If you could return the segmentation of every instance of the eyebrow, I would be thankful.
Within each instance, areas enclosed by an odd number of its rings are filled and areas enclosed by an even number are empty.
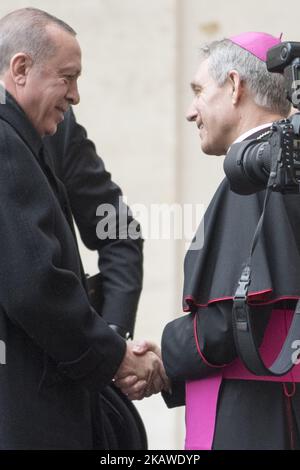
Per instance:
[[[81,69],[77,69],[74,71],[75,70],[71,68],[73,67],[67,67],[59,70],[59,73],[67,74],[78,77],[81,75],[82,71]]]

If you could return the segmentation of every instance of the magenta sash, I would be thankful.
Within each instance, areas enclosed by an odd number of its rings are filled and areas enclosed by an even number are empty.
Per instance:
[[[238,358],[230,364],[221,368],[217,368],[215,374],[206,378],[194,381],[190,381],[186,383],[186,431],[185,450],[211,450],[214,436],[217,408],[218,397],[222,379],[236,379],[283,382],[300,382],[300,364],[296,365],[291,372],[281,377],[257,376],[251,373],[247,370]],[[290,310],[273,310],[260,350],[263,359],[266,365],[270,366],[276,358],[285,340],[294,312]],[[291,354],[295,351],[291,350]]]

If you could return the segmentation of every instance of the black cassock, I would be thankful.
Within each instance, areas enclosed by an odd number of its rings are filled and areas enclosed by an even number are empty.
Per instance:
[[[173,384],[173,395],[163,394],[168,407],[185,405],[185,381],[201,379],[214,373],[214,369],[204,362],[197,350],[194,331],[194,317],[197,313],[197,329],[201,353],[211,365],[228,364],[237,357],[234,343],[232,325],[232,301],[242,269],[248,258],[252,239],[263,208],[264,191],[248,196],[237,195],[230,191],[229,184],[225,178],[218,188],[206,212],[204,219],[204,244],[201,250],[189,250],[185,259],[185,275],[183,299],[183,310],[187,312],[185,316],[169,323],[164,330],[162,341],[162,351],[164,364]],[[212,449],[281,449],[300,448],[299,434],[300,424],[300,385],[288,384],[284,390],[283,383],[249,380],[226,380],[222,381],[218,402],[213,444]],[[256,336],[261,343],[273,307],[293,309],[300,294],[300,196],[272,193],[268,204],[262,234],[252,260],[252,280],[249,291],[252,301]],[[266,132],[262,131],[247,138],[265,138]]]
[[[0,366],[0,449],[91,449],[99,444],[94,424],[98,393],[109,384],[119,366],[125,352],[126,342],[111,330],[90,304],[86,290],[80,259],[71,226],[67,221],[63,205],[61,187],[55,180],[50,178],[44,161],[45,155],[41,140],[24,113],[8,94],[7,103],[0,107],[0,144],[1,148],[0,193],[1,222],[0,227],[1,251],[0,314],[0,338],[6,344],[6,364]],[[96,431],[102,432],[99,422]]]

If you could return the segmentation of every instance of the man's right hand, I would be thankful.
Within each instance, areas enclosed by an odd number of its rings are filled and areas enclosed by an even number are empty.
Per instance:
[[[154,393],[159,393],[166,385],[167,380],[161,359],[156,353],[150,350],[144,350],[140,354],[134,353],[134,348],[137,346],[133,343],[127,343],[127,348],[125,356],[119,368],[115,377],[115,384],[132,400],[137,399],[141,399]]]

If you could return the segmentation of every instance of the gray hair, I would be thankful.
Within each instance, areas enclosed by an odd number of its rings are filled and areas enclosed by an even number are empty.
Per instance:
[[[276,73],[271,73],[267,71],[266,63],[228,39],[224,39],[220,41],[214,41],[209,44],[205,44],[201,49],[201,55],[205,58],[209,58],[209,70],[216,82],[221,86],[226,82],[229,71],[234,69],[238,72],[242,80],[244,80],[257,105],[285,116],[289,114],[291,107],[291,103],[286,99],[286,94],[283,75]]]
[[[8,68],[12,57],[17,53],[22,52],[28,54],[35,63],[41,63],[46,59],[50,57],[55,53],[56,49],[54,42],[49,39],[49,35],[45,27],[50,24],[54,24],[73,35],[76,36],[76,32],[67,24],[61,20],[41,10],[34,8],[23,8],[12,12],[0,19],[0,75],[4,73]]]

